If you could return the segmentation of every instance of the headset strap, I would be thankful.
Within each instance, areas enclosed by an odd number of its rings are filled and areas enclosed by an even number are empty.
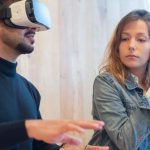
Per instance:
[[[12,17],[11,14],[11,9],[9,8],[2,8],[4,9],[0,9],[0,19],[8,19]]]

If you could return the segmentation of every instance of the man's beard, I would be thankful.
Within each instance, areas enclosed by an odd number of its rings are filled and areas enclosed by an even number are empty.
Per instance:
[[[31,45],[23,42],[18,43],[16,47],[16,50],[21,54],[28,54],[32,52],[33,52],[34,48],[33,43],[34,45],[34,41],[35,40],[31,41]],[[34,34],[36,33],[31,30],[28,30],[24,35],[25,38],[29,38],[27,37],[31,34],[35,35]]]
[[[29,54],[33,52],[34,48],[34,47],[25,43],[19,43],[16,48],[17,51],[21,54]]]

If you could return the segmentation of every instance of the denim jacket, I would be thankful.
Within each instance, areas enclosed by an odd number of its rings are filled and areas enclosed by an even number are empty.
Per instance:
[[[150,100],[145,96],[143,91],[134,80],[133,76],[129,76],[126,80],[124,85],[119,84],[119,83],[110,73],[106,72],[96,77],[94,84],[93,91],[93,103],[92,114],[94,119],[99,120],[103,120],[105,123],[104,129],[101,131],[95,131],[92,138],[88,144],[95,145],[102,145],[100,146],[106,145],[110,147],[110,150],[150,150]]]

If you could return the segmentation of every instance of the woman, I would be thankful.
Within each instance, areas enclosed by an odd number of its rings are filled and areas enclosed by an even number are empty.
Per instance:
[[[105,124],[104,130],[100,131],[95,131],[94,135],[89,143],[93,145],[106,145],[110,146],[110,150],[150,150],[150,87],[150,65],[149,61],[150,55],[150,13],[144,10],[134,10],[121,19],[117,27],[111,40],[108,44],[107,49],[107,57],[103,66],[100,70],[100,75],[96,77],[94,84],[93,95],[93,118],[99,120],[103,120]]]

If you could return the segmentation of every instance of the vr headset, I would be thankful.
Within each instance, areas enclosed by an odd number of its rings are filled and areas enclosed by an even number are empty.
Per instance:
[[[51,28],[51,21],[49,11],[47,7],[42,3],[38,1],[40,0],[20,0],[22,1],[15,2],[8,7],[7,8],[5,7],[1,9],[0,10],[0,19],[4,20],[5,24],[10,27],[22,29],[29,27],[32,28],[36,28],[37,31],[42,31],[47,30]]]

